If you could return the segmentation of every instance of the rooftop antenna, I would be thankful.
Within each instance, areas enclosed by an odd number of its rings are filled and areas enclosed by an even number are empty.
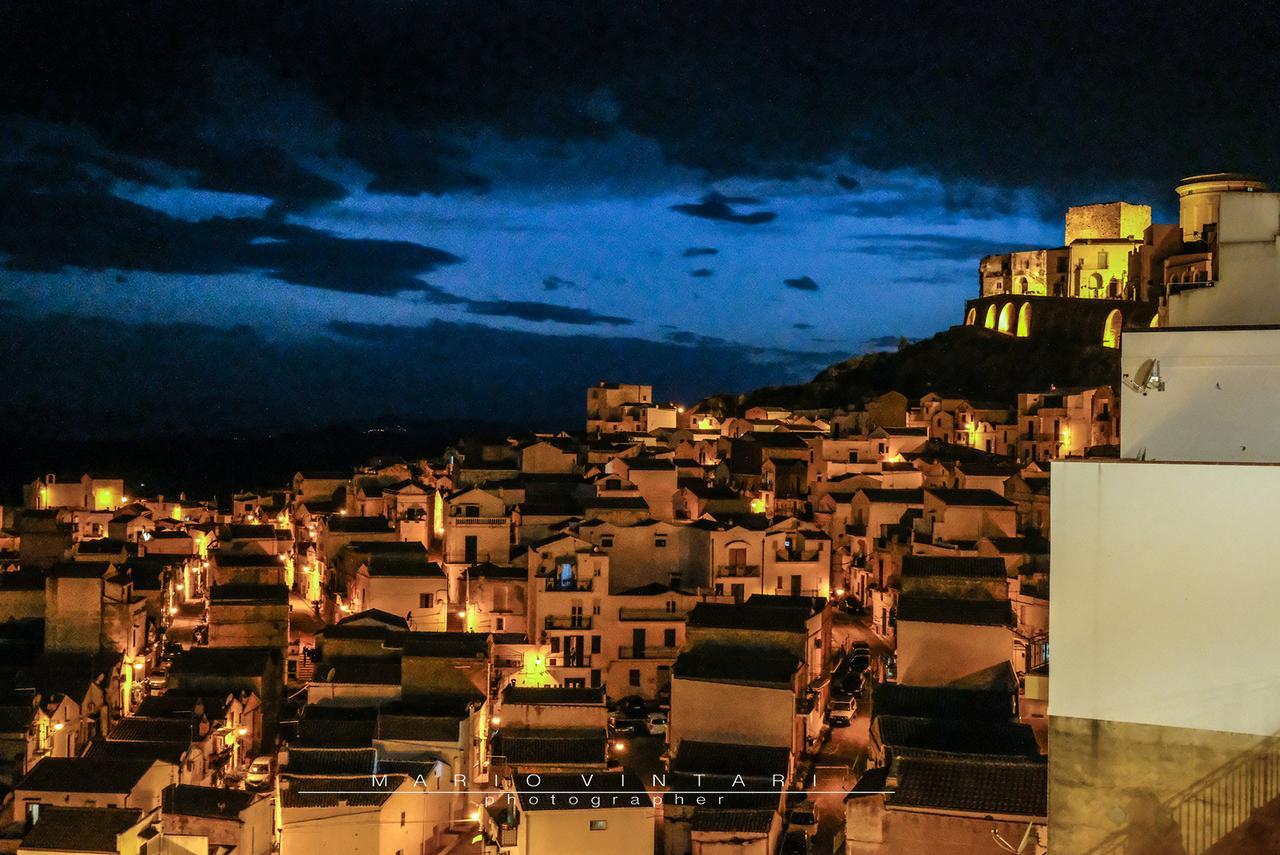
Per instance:
[[[1015,847],[1004,839],[996,828],[991,829],[992,838],[1001,850],[1018,855],[1032,851],[1027,848],[1033,841],[1033,832],[1035,829],[1035,823],[1029,823],[1019,844]]]

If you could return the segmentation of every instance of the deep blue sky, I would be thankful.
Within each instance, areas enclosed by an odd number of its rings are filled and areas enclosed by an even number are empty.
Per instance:
[[[924,337],[958,320],[980,255],[1002,247],[1057,244],[1066,203],[1124,197],[1170,209],[1170,183],[1183,173],[1223,168],[1269,171],[1276,165],[1274,24],[1226,8],[1191,28],[1168,6],[1155,17],[1093,3],[1029,10],[839,3],[835,11],[798,3],[468,3],[324,3],[324,12],[232,2],[132,11],[128,4],[0,4],[0,325],[8,411],[18,427],[56,421],[68,430],[224,427],[394,415],[577,417],[579,386],[597,377],[655,381],[660,395],[681,398],[806,378],[826,364],[903,337]],[[1215,37],[1231,37],[1232,51],[1188,66],[1186,55]]]

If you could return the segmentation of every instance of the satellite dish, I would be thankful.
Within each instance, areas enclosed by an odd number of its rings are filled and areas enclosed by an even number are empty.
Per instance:
[[[1146,359],[1140,366],[1134,378],[1135,384],[1141,388],[1145,389],[1147,384],[1155,370],[1155,359]]]
[[[1145,396],[1149,390],[1154,389],[1158,391],[1164,391],[1166,385],[1160,375],[1159,360],[1152,358],[1142,362],[1132,378],[1127,373],[1122,379],[1125,385]]]

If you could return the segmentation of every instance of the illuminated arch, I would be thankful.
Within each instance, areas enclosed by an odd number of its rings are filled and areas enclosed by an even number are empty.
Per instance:
[[[1160,317],[1158,312],[1152,316],[1149,326],[1152,328],[1158,328],[1160,325]]]
[[[965,323],[967,325],[974,325],[976,321],[976,308],[970,308],[967,313]]]
[[[1031,319],[1032,311],[1030,303],[1023,303],[1019,309],[1017,318],[1016,337],[1029,337],[1031,330]]]
[[[1014,321],[1014,312],[1012,303],[1006,303],[1001,309],[998,322],[997,329],[1000,333],[1012,334]]]
[[[990,304],[986,312],[984,326],[989,329],[994,329],[996,324],[996,310],[994,304]]]
[[[1118,309],[1110,311],[1105,321],[1102,341],[1103,347],[1116,348],[1119,346],[1122,324],[1122,316],[1120,311]]]

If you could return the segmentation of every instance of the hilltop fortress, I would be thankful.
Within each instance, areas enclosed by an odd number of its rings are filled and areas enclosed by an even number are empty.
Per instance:
[[[1256,262],[1270,269],[1277,263],[1274,245],[1266,260],[1253,259],[1251,234],[1280,198],[1258,179],[1239,173],[1218,173],[1187,178],[1176,186],[1180,207],[1178,224],[1152,223],[1151,206],[1121,201],[1074,206],[1065,213],[1063,246],[990,255],[979,260],[979,297],[966,302],[965,322],[1021,338],[1051,332],[1074,340],[1116,347],[1124,327],[1160,326],[1170,298],[1190,290],[1217,286],[1224,267],[1245,273]]]

